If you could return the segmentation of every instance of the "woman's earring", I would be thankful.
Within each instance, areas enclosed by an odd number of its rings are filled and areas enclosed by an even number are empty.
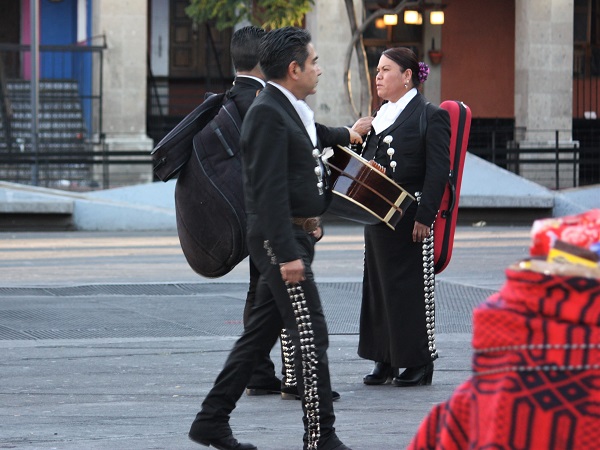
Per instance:
[[[404,84],[405,89],[409,86],[406,84]]]

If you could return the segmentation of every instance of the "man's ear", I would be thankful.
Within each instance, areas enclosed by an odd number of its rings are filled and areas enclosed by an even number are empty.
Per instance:
[[[289,64],[288,69],[288,74],[292,79],[297,80],[299,75],[300,67],[296,61],[293,61]]]

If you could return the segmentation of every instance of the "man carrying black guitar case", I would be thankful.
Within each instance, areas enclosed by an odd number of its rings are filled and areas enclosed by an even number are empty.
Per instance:
[[[246,218],[241,175],[241,159],[239,141],[242,120],[233,100],[227,100],[213,119],[199,132],[193,137],[193,149],[191,157],[181,171],[177,180],[175,192],[176,215],[178,234],[183,252],[191,268],[202,276],[213,278],[225,275],[248,255],[245,236],[246,228]]]
[[[179,240],[185,257],[191,268],[200,275],[213,278],[225,275],[248,255],[245,239],[246,219],[241,176],[241,158],[239,154],[239,138],[242,120],[234,102],[227,93],[208,95],[204,102],[181,121],[153,150],[154,172],[158,178],[165,182],[177,175],[175,194],[176,217]]]
[[[448,182],[445,189],[439,211],[433,227],[434,245],[434,270],[437,275],[446,268],[450,261],[452,253],[455,230],[457,221],[459,200],[465,157],[466,157],[471,121],[471,109],[462,102],[449,100],[441,103],[440,107],[447,110],[450,116],[451,131],[450,152],[450,170]],[[427,125],[427,112],[429,108],[425,108],[425,113],[421,115],[420,134],[424,138]]]

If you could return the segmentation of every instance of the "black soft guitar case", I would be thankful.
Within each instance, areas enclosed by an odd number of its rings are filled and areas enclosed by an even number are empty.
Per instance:
[[[229,272],[248,255],[245,238],[246,228],[246,218],[243,194],[241,160],[239,141],[242,121],[233,100],[228,100],[215,117],[199,132],[193,137],[193,150],[190,158],[179,173],[175,190],[175,197],[177,228],[182,250],[191,268],[200,275],[212,278],[223,276]]]
[[[223,93],[219,94],[208,94],[204,101],[190,113],[167,134],[156,146],[151,152],[154,173],[161,181],[165,182],[177,175],[188,161],[192,152],[192,140],[195,135],[204,128],[209,121],[215,117],[226,98],[226,94]]]

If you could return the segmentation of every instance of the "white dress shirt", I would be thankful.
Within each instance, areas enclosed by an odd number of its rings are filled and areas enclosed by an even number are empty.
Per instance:
[[[395,103],[388,102],[382,105],[372,123],[372,126],[376,134],[378,135],[392,125],[406,106],[417,94],[417,88],[412,88]]]
[[[286,88],[274,82],[270,81],[268,83],[278,88],[288,99],[294,107],[300,117],[311,140],[314,147],[316,147],[317,143],[317,136],[314,118],[314,113],[305,101],[299,100]]]

